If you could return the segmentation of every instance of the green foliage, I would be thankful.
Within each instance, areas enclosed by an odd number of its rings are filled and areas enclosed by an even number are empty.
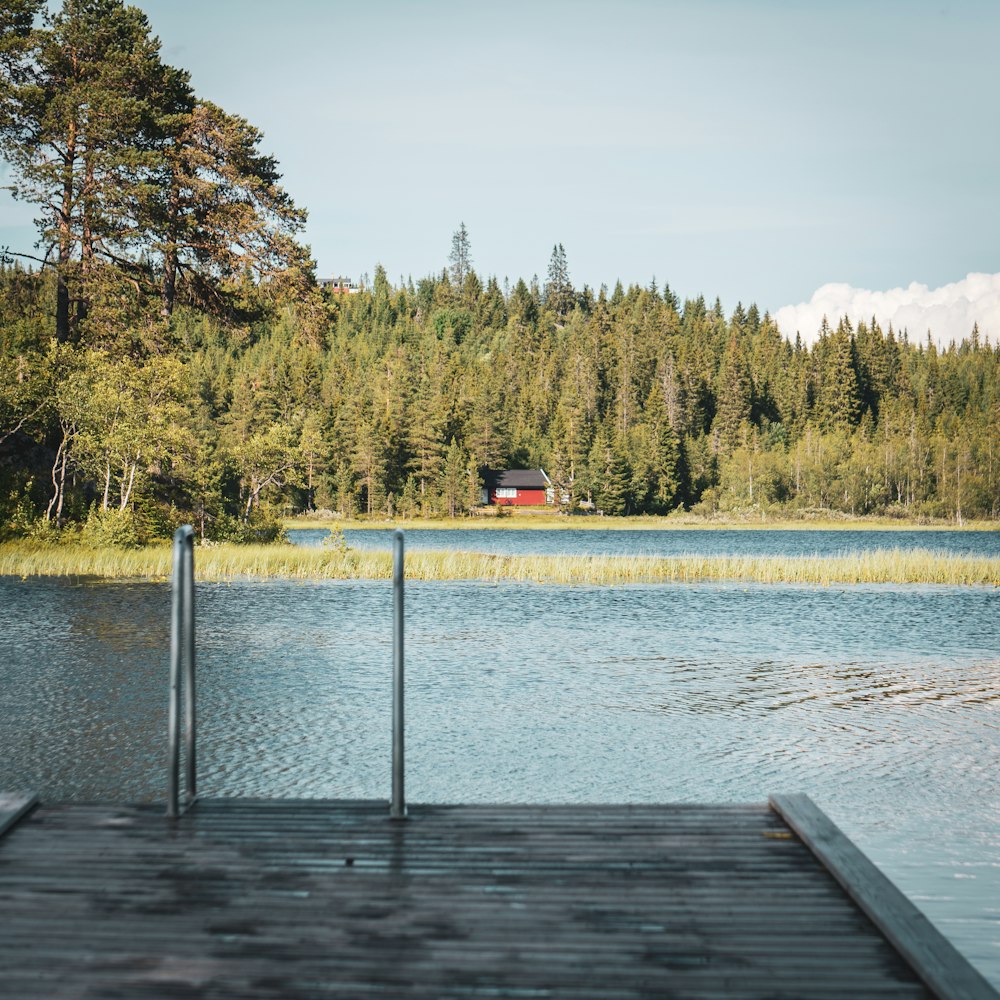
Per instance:
[[[12,489],[5,495],[0,495],[0,540],[23,538],[45,543],[54,543],[61,540],[61,532],[55,521],[38,515],[35,485],[31,479],[22,478],[17,487]]]
[[[468,232],[463,221],[458,230],[453,234],[451,251],[449,255],[449,275],[453,286],[457,289],[462,290],[472,267],[471,244]]]
[[[329,529],[329,533],[323,540],[322,545],[324,549],[341,554],[347,553],[349,547],[348,546],[342,529],[336,527]]]
[[[81,542],[91,548],[137,549],[142,547],[149,539],[147,526],[133,510],[102,509],[95,505],[90,510],[80,536]]]
[[[546,305],[561,318],[566,316],[572,307],[574,292],[570,279],[565,249],[561,243],[553,247],[552,253],[548,267],[545,289],[545,297]]]
[[[502,283],[475,273],[465,224],[454,235],[447,270],[395,288],[381,264],[360,294],[320,297],[304,250],[294,241],[305,217],[279,186],[277,163],[261,151],[262,136],[253,126],[194,94],[186,73],[166,64],[144,13],[117,0],[74,0],[55,10],[37,0],[9,0],[0,10],[0,145],[16,195],[39,208],[39,237],[48,261],[42,273],[0,264],[0,533],[54,536],[81,523],[92,545],[127,546],[166,536],[178,522],[191,520],[202,537],[247,542],[279,537],[281,516],[324,506],[343,516],[463,516],[477,505],[481,469],[544,467],[560,507],[596,506],[607,514],[794,509],[964,519],[1000,517],[1000,351],[978,337],[944,351],[871,323],[824,322],[812,347],[784,341],[770,316],[738,304],[730,317],[700,296],[681,303],[667,285],[573,289],[563,244],[554,245],[543,290],[537,277]]]
[[[482,309],[438,305],[422,314],[421,295],[436,303],[441,284],[429,278],[412,297],[388,286],[379,295],[407,306],[380,330],[371,324],[374,289],[337,304],[325,336],[314,342],[311,323],[289,301],[248,337],[230,337],[210,318],[199,320],[198,332],[162,355],[136,356],[107,347],[0,340],[10,346],[0,354],[0,472],[11,500],[0,511],[8,534],[25,535],[38,519],[61,526],[89,510],[138,512],[135,533],[100,528],[116,545],[165,535],[181,519],[191,520],[204,537],[254,541],[276,534],[278,516],[324,505],[344,516],[460,516],[476,506],[480,468],[545,467],[562,506],[594,505],[608,514],[668,513],[683,504],[702,512],[789,509],[970,519],[1000,514],[1000,451],[994,430],[1000,413],[1000,355],[987,344],[942,352],[912,345],[865,325],[862,353],[845,323],[823,333],[813,350],[784,344],[766,316],[753,328],[750,310],[729,321],[695,301],[681,312],[645,288],[625,290],[617,307],[598,297],[589,316],[578,307],[562,328],[545,310],[525,324],[535,300],[521,281],[505,299],[506,323],[498,329],[481,326]],[[13,300],[40,314],[54,286],[8,280],[0,269],[0,317],[14,315]]]
[[[27,0],[18,0],[0,16],[0,155],[10,166],[15,197],[38,208],[39,243],[55,280],[54,334],[59,341],[160,349],[170,330],[164,328],[179,301],[226,313],[252,308],[255,300],[293,286],[306,297],[310,264],[295,239],[305,217],[280,186],[276,161],[259,150],[263,135],[246,121],[195,95],[187,73],[162,62],[159,44],[143,11],[117,0],[66,0],[57,11]],[[249,282],[267,277],[267,285],[253,289]]]
[[[443,309],[435,313],[432,319],[432,325],[439,339],[449,340],[456,345],[461,344],[473,326],[473,318],[468,311],[457,309]]]
[[[261,511],[248,521],[225,512],[214,520],[207,536],[211,541],[244,545],[272,543],[279,541],[287,541],[287,535],[280,519],[273,511]]]

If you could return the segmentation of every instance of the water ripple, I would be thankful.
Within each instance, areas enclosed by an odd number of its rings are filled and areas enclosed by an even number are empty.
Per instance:
[[[607,588],[415,583],[408,585],[408,788],[415,801],[758,801],[775,791],[807,791],[999,982],[997,900],[1000,896],[1000,805],[992,791],[1000,765],[997,703],[1000,698],[1000,593],[939,587],[841,588],[678,586]],[[201,789],[207,794],[384,797],[388,790],[391,603],[386,583],[331,582],[198,585]],[[153,799],[162,796],[166,701],[168,592],[157,584],[73,587],[62,581],[0,581],[4,621],[0,653],[0,787],[35,787],[47,797]]]

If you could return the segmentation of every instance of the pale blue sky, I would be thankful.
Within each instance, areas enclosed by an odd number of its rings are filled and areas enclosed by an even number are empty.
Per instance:
[[[575,284],[665,280],[682,296],[720,296],[728,309],[741,299],[771,310],[803,300],[828,281],[881,290],[919,281],[934,288],[978,272],[1000,272],[1000,61],[1000,4],[991,0],[860,2],[574,0],[570,2],[324,2],[320,0],[138,0],[161,39],[166,59],[191,71],[196,91],[256,124],[282,167],[287,189],[310,213],[307,236],[322,275],[371,273],[380,261],[391,277],[424,275],[445,265],[452,232],[465,221],[477,271],[504,277],[544,275],[553,243],[563,242]],[[0,193],[0,243],[32,243],[25,211]]]

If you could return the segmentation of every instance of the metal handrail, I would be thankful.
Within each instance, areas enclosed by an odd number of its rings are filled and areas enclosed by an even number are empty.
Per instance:
[[[392,705],[392,789],[390,805],[390,818],[399,820],[406,819],[406,810],[404,788],[404,536],[402,531],[396,530],[393,537],[393,682]]]
[[[171,633],[170,684],[168,716],[168,780],[167,817],[176,819],[181,812],[179,805],[181,700],[183,690],[184,702],[185,779],[184,809],[189,808],[197,798],[196,781],[195,700],[196,696],[195,673],[194,544],[194,530],[189,524],[176,529],[173,541],[172,604]]]
[[[167,818],[176,818],[181,814],[180,783],[181,702],[184,695],[185,786],[183,809],[189,808],[197,799],[196,776],[196,725],[194,571],[194,532],[189,524],[176,530],[173,542],[172,606],[171,631],[170,682],[168,714],[168,779]],[[398,530],[393,535],[393,674],[392,697],[392,768],[390,818],[404,820],[407,814],[404,787],[404,534]]]

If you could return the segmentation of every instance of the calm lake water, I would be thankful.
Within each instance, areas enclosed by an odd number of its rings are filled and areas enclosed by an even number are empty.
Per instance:
[[[793,555],[830,555],[885,549],[922,549],[960,554],[1000,556],[1000,531],[804,530],[714,530],[530,529],[482,529],[421,529],[408,532],[406,543],[409,548],[434,550],[451,549],[497,554],[592,555],[679,555],[684,554],[770,556]],[[392,541],[392,529],[348,529],[343,532],[348,545],[360,549],[390,549]],[[329,535],[328,528],[302,528],[289,531],[290,541],[303,546],[320,546]]]
[[[609,588],[414,582],[407,585],[408,795],[413,801],[758,801],[779,790],[808,792],[996,985],[1000,980],[1000,590],[938,587],[640,586]],[[391,593],[386,582],[198,584],[200,783],[205,795],[388,797]],[[33,788],[49,799],[159,799],[164,795],[169,593],[160,584],[113,584],[0,578],[0,788]],[[550,544],[537,533],[503,532],[495,544]],[[770,532],[741,535],[752,546],[773,544]],[[792,532],[807,552],[827,542]],[[431,532],[410,532],[408,545],[421,546]],[[701,532],[698,539],[719,546],[721,533]]]

